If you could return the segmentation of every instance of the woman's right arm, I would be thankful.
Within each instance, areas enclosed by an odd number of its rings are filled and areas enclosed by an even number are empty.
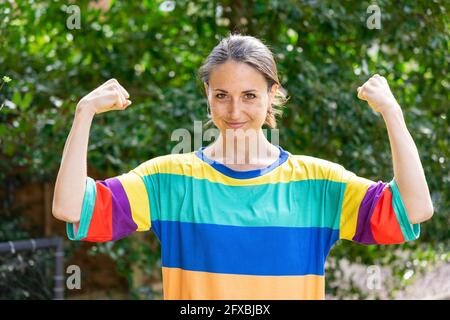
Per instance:
[[[109,80],[81,99],[77,106],[74,121],[64,148],[60,168],[57,177],[55,186],[52,209],[53,215],[56,219],[72,223],[79,223],[85,189],[87,174],[87,152],[90,128],[94,115],[100,113],[112,110],[122,110],[127,108],[131,103],[128,92],[114,79]]]

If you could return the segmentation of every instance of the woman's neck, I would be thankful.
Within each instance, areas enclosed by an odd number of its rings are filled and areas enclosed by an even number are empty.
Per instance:
[[[216,141],[206,147],[202,152],[209,158],[224,164],[232,168],[244,170],[250,170],[253,168],[258,168],[268,166],[278,159],[280,153],[279,149],[268,141],[263,132],[260,130],[256,134],[236,136],[220,134]]]

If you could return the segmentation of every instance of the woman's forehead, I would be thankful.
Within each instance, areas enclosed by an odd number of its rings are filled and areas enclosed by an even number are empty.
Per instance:
[[[255,89],[256,90],[260,90],[266,86],[266,80],[260,72],[251,66],[245,63],[239,63],[230,61],[217,66],[211,71],[209,82],[212,90],[219,89],[230,91],[243,91]]]

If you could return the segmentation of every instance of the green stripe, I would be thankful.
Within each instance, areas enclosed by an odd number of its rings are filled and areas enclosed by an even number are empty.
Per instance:
[[[206,223],[239,226],[275,226],[298,227],[326,227],[338,230],[340,213],[346,184],[327,180],[308,180],[294,181],[287,183],[268,184],[245,186],[231,186],[183,175],[157,173],[144,176],[144,181],[149,192],[150,209],[152,213],[152,220],[174,221],[196,223]]]
[[[397,219],[399,222],[402,233],[406,241],[415,240],[420,236],[420,224],[411,224],[410,222],[403,202],[397,185],[394,177],[389,184],[393,195],[393,206]]]
[[[91,178],[87,176],[86,183],[86,188],[83,200],[81,216],[80,217],[80,222],[78,231],[76,236],[74,233],[74,223],[66,223],[66,230],[69,240],[83,240],[87,235],[94,208],[96,196],[96,186],[95,181]]]

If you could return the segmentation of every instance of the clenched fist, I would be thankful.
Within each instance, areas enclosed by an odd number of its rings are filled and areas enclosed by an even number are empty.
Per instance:
[[[77,109],[82,109],[87,111],[93,115],[105,112],[112,110],[123,110],[127,108],[131,103],[128,92],[119,83],[116,79],[110,79],[92,91],[81,99],[77,105]]]
[[[386,79],[378,74],[375,74],[361,86],[357,88],[357,95],[359,99],[367,101],[369,105],[373,110],[382,114],[387,111],[390,111],[396,109],[400,109],[400,107],[392,93]]]

